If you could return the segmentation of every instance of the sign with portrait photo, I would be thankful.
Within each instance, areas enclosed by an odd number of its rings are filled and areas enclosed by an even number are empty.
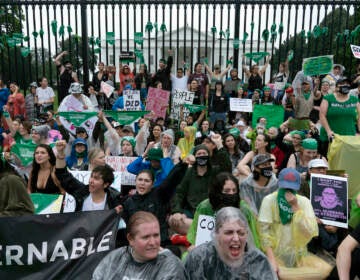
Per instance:
[[[344,228],[348,228],[348,185],[347,178],[343,177],[333,176],[318,174],[311,174],[310,191],[310,199],[316,216],[326,225],[330,225]]]

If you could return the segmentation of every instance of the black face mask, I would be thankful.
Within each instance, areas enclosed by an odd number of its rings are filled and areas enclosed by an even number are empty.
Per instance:
[[[260,176],[260,172],[255,170],[253,172],[253,178],[255,181],[259,180]]]
[[[350,92],[350,88],[351,89],[349,85],[342,85],[344,86],[339,86],[339,92],[342,94],[348,94]]]
[[[272,173],[272,168],[270,165],[269,167],[265,167],[260,169],[261,170],[260,174],[265,177],[268,178],[272,177],[273,171]]]
[[[209,156],[200,156],[196,157],[196,162],[198,166],[206,166],[208,162],[209,158]]]
[[[224,207],[232,207],[239,208],[240,198],[239,194],[238,193],[234,194],[230,194],[218,193],[216,194],[209,194],[209,199],[213,209],[216,211]]]

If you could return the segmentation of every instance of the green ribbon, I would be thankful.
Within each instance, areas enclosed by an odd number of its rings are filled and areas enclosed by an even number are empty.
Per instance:
[[[67,31],[69,34],[73,31],[71,26],[69,26],[71,25],[67,26]]]
[[[322,33],[322,28],[320,26],[316,25],[315,25],[313,29],[313,35],[315,39],[316,39],[320,37]]]
[[[246,32],[244,32],[243,41],[242,39],[242,44],[246,44],[245,43],[248,37],[248,33]]]
[[[145,31],[150,32],[152,32],[153,28],[153,24],[149,21],[149,23],[148,21],[145,27]]]
[[[306,35],[305,30],[301,30],[300,35],[301,38],[306,38]]]
[[[99,48],[101,46],[101,42],[99,38],[98,37],[95,39],[95,43]]]
[[[269,32],[266,28],[265,30],[263,30],[262,34],[262,38],[266,43],[268,41],[269,37]]]
[[[17,143],[11,147],[11,152],[17,156],[23,166],[27,166],[32,163],[34,156],[34,152],[37,145],[33,144],[34,143],[25,144],[21,144]]]
[[[199,112],[204,110],[208,107],[207,106],[201,105],[187,104],[183,104],[184,107],[187,108],[190,112],[191,113]]]
[[[81,38],[79,35],[75,34],[72,36],[72,40],[75,42],[80,42],[80,38]]]
[[[132,123],[142,116],[147,114],[151,112],[149,111],[118,111],[106,110],[104,111],[103,111],[105,115],[112,118],[118,122],[122,125],[128,125]]]
[[[272,32],[271,35],[270,42],[272,43],[276,41],[277,37],[277,32],[275,31],[276,32]]]
[[[22,34],[24,33],[14,33],[13,32],[12,37],[15,41],[16,46],[17,45],[22,43],[24,35]]]
[[[51,23],[51,27],[52,33],[55,37],[57,33],[57,21],[55,20],[54,19]]]
[[[235,49],[239,49],[240,42],[239,38],[234,38],[233,41],[233,48]]]
[[[278,31],[279,34],[283,33],[284,27],[283,28],[283,23],[281,22],[279,26]]]
[[[37,36],[38,38],[39,33],[37,31],[33,31],[32,34],[36,40]]]
[[[21,47],[20,52],[21,52],[21,56],[23,57],[27,57],[30,53],[30,48],[26,47]]]
[[[294,51],[293,50],[289,50],[287,58],[288,62],[290,62],[293,58],[294,55]]]
[[[65,28],[62,24],[59,29],[59,36],[63,36],[64,34],[64,32]]]
[[[153,25],[155,29],[155,32],[158,32],[158,23],[156,22],[155,21]]]
[[[254,28],[254,22],[251,22],[250,24],[251,28],[251,32],[253,32]]]
[[[217,31],[217,30],[216,26],[212,26],[214,27],[211,27],[211,31],[214,35]]]
[[[230,30],[228,29],[227,28],[225,32],[226,36],[226,38],[227,40],[230,36]]]
[[[323,27],[322,30],[322,34],[323,36],[327,36],[328,34],[328,27]]]
[[[6,39],[7,45],[10,47],[8,48],[12,48],[15,47],[16,43],[16,40],[14,38],[10,37]]]
[[[111,45],[113,45],[115,42],[115,33],[113,32],[106,32],[106,42]]]
[[[95,43],[94,37],[89,37],[88,41],[89,39],[89,44],[94,45]]]
[[[309,30],[307,33],[307,38],[310,39],[313,35],[312,36],[312,31]]]
[[[29,36],[26,36],[22,39],[26,42],[30,41],[29,40]]]
[[[276,32],[276,25],[274,22],[271,27],[271,32]]]
[[[233,64],[232,60],[227,60],[226,63],[226,65],[232,65]]]
[[[221,30],[219,33],[220,38],[225,37],[225,32]]]
[[[100,53],[100,48],[96,48],[95,50],[94,48],[94,53],[96,54]]]
[[[87,120],[95,116],[97,116],[97,112],[58,112],[58,115],[63,117],[74,124],[75,126],[79,126]]]
[[[40,37],[42,38],[44,35],[44,30],[42,29],[40,29],[39,32]]]
[[[349,39],[350,34],[350,30],[349,29],[345,29],[343,35],[345,40],[348,41]]]
[[[143,33],[141,32],[135,32],[134,35],[134,39],[135,43],[142,45],[143,43]]]
[[[245,56],[250,59],[256,62],[257,63],[262,59],[269,55],[269,53],[267,52],[255,52],[251,53],[246,53]]]
[[[160,30],[163,32],[167,32],[167,28],[165,23],[162,23],[160,27]]]

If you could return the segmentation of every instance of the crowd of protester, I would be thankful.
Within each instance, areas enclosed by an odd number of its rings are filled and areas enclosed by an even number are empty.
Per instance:
[[[55,93],[45,76],[31,83],[24,96],[16,82],[0,79],[1,142],[0,216],[13,216],[31,214],[34,210],[27,193],[72,194],[76,201],[76,211],[115,209],[125,221],[127,229],[119,229],[117,240],[119,248],[103,259],[94,272],[93,279],[107,279],[119,276],[134,279],[324,279],[350,279],[359,274],[359,262],[360,224],[354,224],[347,230],[324,224],[316,217],[309,199],[310,194],[309,179],[311,174],[326,174],[328,149],[335,134],[353,136],[360,132],[360,63],[355,75],[350,78],[343,76],[344,67],[335,63],[332,72],[327,75],[310,77],[299,71],[291,83],[288,62],[281,63],[278,71],[270,81],[265,81],[264,76],[271,58],[267,57],[264,65],[242,66],[246,81],[240,79],[238,70],[232,67],[230,59],[224,70],[218,64],[212,69],[205,63],[196,63],[193,70],[182,67],[174,69],[171,49],[167,59],[160,59],[157,71],[149,74],[145,64],[136,65],[120,64],[118,84],[115,66],[106,66],[100,62],[91,82],[83,88],[70,61],[61,61],[68,53],[62,52],[54,59],[59,71],[59,84]],[[105,116],[104,110],[124,111],[123,90],[140,90],[143,110],[149,87],[159,88],[169,91],[170,95],[177,89],[194,92],[193,104],[207,106],[204,110],[184,116],[184,107],[180,108],[180,118],[176,120],[149,115],[142,117],[132,124],[121,124],[115,119]],[[69,131],[55,110],[56,91],[59,107],[72,95],[82,104],[84,112],[97,112],[97,120],[91,132],[81,126]],[[253,104],[284,107],[283,123],[278,127],[267,127],[267,118],[261,117],[252,124],[251,113],[230,112],[229,97],[251,99]],[[105,156],[137,157],[126,169],[136,176],[135,186],[122,187],[121,193],[110,187],[114,180],[113,169],[105,163]],[[215,217],[213,241],[195,246],[199,214]],[[28,145],[34,148],[33,160],[27,166],[12,152],[15,145]],[[85,185],[73,177],[68,170],[91,171],[89,184]],[[105,94],[102,83],[116,88],[111,94]],[[354,197],[351,210],[359,208],[360,197]]]

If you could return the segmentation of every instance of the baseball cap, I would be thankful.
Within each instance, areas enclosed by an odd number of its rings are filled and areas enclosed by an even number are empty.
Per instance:
[[[130,126],[127,125],[123,127],[122,131],[125,132],[129,132],[134,133],[133,128]]]
[[[255,167],[261,164],[268,162],[274,162],[275,160],[268,154],[259,154],[255,156],[252,161],[252,167]]]
[[[309,169],[314,168],[321,167],[328,168],[328,164],[322,159],[315,159],[311,160],[308,164],[308,167]]]
[[[122,126],[119,122],[113,122],[112,124],[113,128],[116,128]]]
[[[290,189],[297,191],[300,189],[300,185],[301,181],[300,174],[296,169],[292,168],[284,168],[279,174],[278,180],[278,184],[279,188]]]
[[[245,123],[241,120],[239,120],[236,125],[237,126],[245,126]]]
[[[350,79],[346,77],[341,77],[343,78],[338,79],[336,83],[336,86],[339,84],[345,83],[346,82],[350,84],[351,84],[351,80]]]
[[[87,133],[86,129],[83,127],[77,127],[76,130],[76,134],[81,133]]]

